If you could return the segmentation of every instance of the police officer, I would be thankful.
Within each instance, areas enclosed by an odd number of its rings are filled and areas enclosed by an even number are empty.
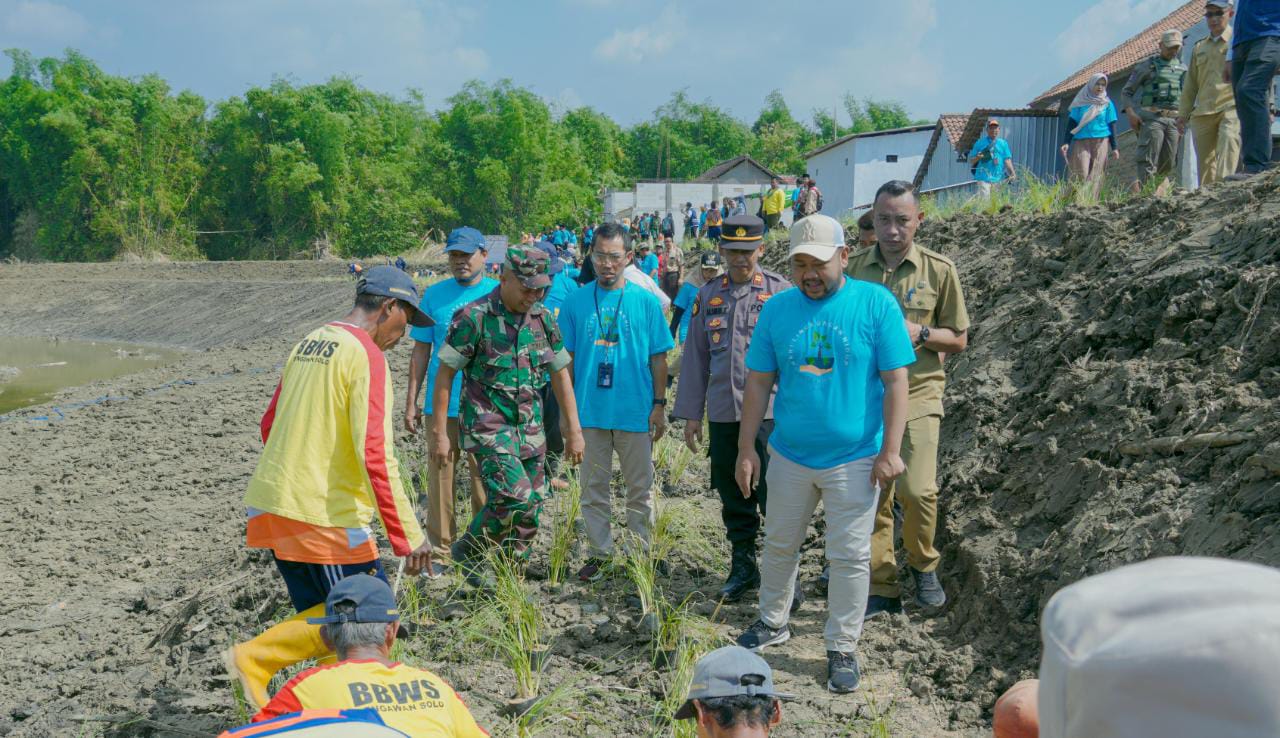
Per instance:
[[[850,257],[847,273],[852,278],[884,285],[894,294],[901,308],[917,359],[908,368],[908,416],[900,453],[907,470],[881,491],[871,544],[871,585],[866,616],[902,611],[894,543],[894,500],[898,501],[903,510],[902,538],[915,583],[917,605],[930,608],[943,606],[947,598],[935,572],[940,558],[934,544],[937,513],[937,453],[945,377],[940,354],[956,354],[966,349],[969,321],[956,268],[949,258],[914,244],[914,235],[923,217],[914,187],[909,182],[891,181],[879,187],[872,211],[877,244]]]
[[[452,546],[452,558],[466,575],[468,584],[481,589],[490,585],[476,566],[489,544],[503,545],[516,559],[525,560],[538,527],[538,518],[546,491],[545,453],[547,448],[540,390],[549,381],[560,406],[566,458],[575,465],[581,461],[584,445],[568,368],[570,361],[555,319],[540,301],[550,283],[548,255],[534,245],[509,246],[499,285],[486,297],[458,310],[440,352],[440,364],[434,385],[433,404],[434,461],[441,463],[449,457],[450,445],[445,423],[453,377],[460,370],[464,375],[459,420],[462,450],[475,455],[486,497],[485,505],[476,513],[466,531]]]
[[[767,490],[763,480],[752,497],[745,498],[734,479],[739,427],[746,373],[745,358],[748,344],[761,309],[771,296],[792,287],[788,279],[758,266],[763,250],[764,221],[756,216],[738,215],[724,220],[719,252],[728,270],[725,275],[711,280],[699,290],[691,311],[691,322],[685,345],[673,416],[685,419],[685,443],[696,452],[701,449],[704,406],[709,420],[709,452],[711,463],[711,482],[723,502],[722,516],[733,551],[730,574],[719,595],[727,601],[736,601],[760,583],[756,560],[756,538],[766,506]],[[771,401],[755,447],[763,463],[767,465],[766,442],[773,423]]]
[[[1172,172],[1176,160],[1181,134],[1178,119],[1183,84],[1187,68],[1180,59],[1183,42],[1182,33],[1178,30],[1167,30],[1161,36],[1159,53],[1138,64],[1122,90],[1122,99],[1131,126],[1138,134],[1137,177],[1140,184],[1145,184],[1154,176],[1161,181]]]

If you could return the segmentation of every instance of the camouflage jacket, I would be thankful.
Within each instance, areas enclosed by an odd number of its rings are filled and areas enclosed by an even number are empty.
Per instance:
[[[525,459],[545,454],[546,446],[540,390],[549,382],[550,373],[566,367],[570,360],[554,317],[538,302],[528,313],[521,315],[508,311],[500,298],[499,288],[495,288],[490,294],[459,309],[452,321],[439,357],[440,362],[463,373],[459,420],[462,450],[473,453],[506,453]]]

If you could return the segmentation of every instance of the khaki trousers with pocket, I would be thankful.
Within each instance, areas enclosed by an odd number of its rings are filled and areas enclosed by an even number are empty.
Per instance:
[[[895,553],[893,504],[896,497],[903,511],[902,537],[909,565],[920,572],[930,572],[937,568],[940,556],[934,545],[937,516],[937,454],[941,416],[931,415],[908,421],[903,437],[901,455],[906,467],[905,472],[880,493],[874,531],[871,541],[871,595],[898,598],[900,594]]]
[[[828,594],[828,617],[824,633],[825,649],[847,653],[854,651],[861,633],[868,598],[870,542],[876,512],[877,494],[870,481],[874,455],[827,469],[811,469],[788,459],[769,446],[770,460],[767,475],[769,494],[764,546],[760,567],[759,618],[772,628],[780,628],[788,622],[800,556],[799,551],[819,500],[823,504],[826,527],[826,554],[830,567]]]
[[[1239,165],[1241,149],[1240,122],[1234,109],[1220,113],[1204,115],[1196,115],[1189,119],[1197,161],[1200,185],[1202,186],[1221,181],[1227,176],[1234,173]]]
[[[628,530],[648,546],[655,518],[653,493],[654,473],[651,436],[647,433],[619,431],[583,427],[585,446],[582,475],[582,514],[589,542],[589,556],[596,558],[609,558],[614,549],[611,533],[611,497],[612,463],[615,451],[618,457],[626,490],[626,517]]]
[[[448,463],[443,466],[437,466],[430,456],[435,450],[432,434],[428,432],[427,437],[428,459],[428,488],[426,518],[427,537],[436,553],[445,557],[450,556],[450,546],[457,538],[455,483],[455,473],[461,456],[458,418],[448,418],[447,431],[452,451]],[[470,472],[471,494],[471,511],[474,516],[485,505],[485,496],[476,459],[470,454],[466,454]],[[427,429],[431,428],[431,416],[424,414],[422,421]]]

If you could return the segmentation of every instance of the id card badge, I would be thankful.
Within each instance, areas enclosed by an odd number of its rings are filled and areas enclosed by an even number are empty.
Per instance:
[[[597,368],[597,387],[603,389],[610,389],[613,385],[613,377],[614,367],[611,362],[601,362]]]

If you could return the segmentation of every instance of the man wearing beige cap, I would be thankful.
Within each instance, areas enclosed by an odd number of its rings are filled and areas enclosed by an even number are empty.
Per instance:
[[[830,569],[827,622],[824,637],[828,659],[828,689],[836,693],[852,692],[861,676],[854,651],[862,628],[870,580],[870,543],[879,492],[905,470],[900,451],[908,409],[908,367],[916,358],[897,301],[885,287],[845,277],[848,259],[842,226],[833,218],[818,214],[802,219],[791,227],[790,265],[795,289],[773,296],[761,310],[746,357],[747,375],[739,435],[736,479],[744,495],[751,495],[759,481],[761,461],[754,445],[775,381],[774,430],[770,437],[767,482],[770,496],[762,560],[758,620],[738,637],[737,644],[754,651],[790,639],[788,622],[801,545],[818,501],[823,503],[826,525],[826,551]]]
[[[1138,148],[1135,166],[1138,184],[1144,185],[1153,178],[1161,182],[1172,173],[1176,161],[1181,135],[1178,120],[1183,85],[1187,69],[1179,58],[1183,44],[1182,32],[1168,29],[1161,36],[1159,53],[1137,64],[1122,91],[1122,99],[1129,122],[1138,137]]]

